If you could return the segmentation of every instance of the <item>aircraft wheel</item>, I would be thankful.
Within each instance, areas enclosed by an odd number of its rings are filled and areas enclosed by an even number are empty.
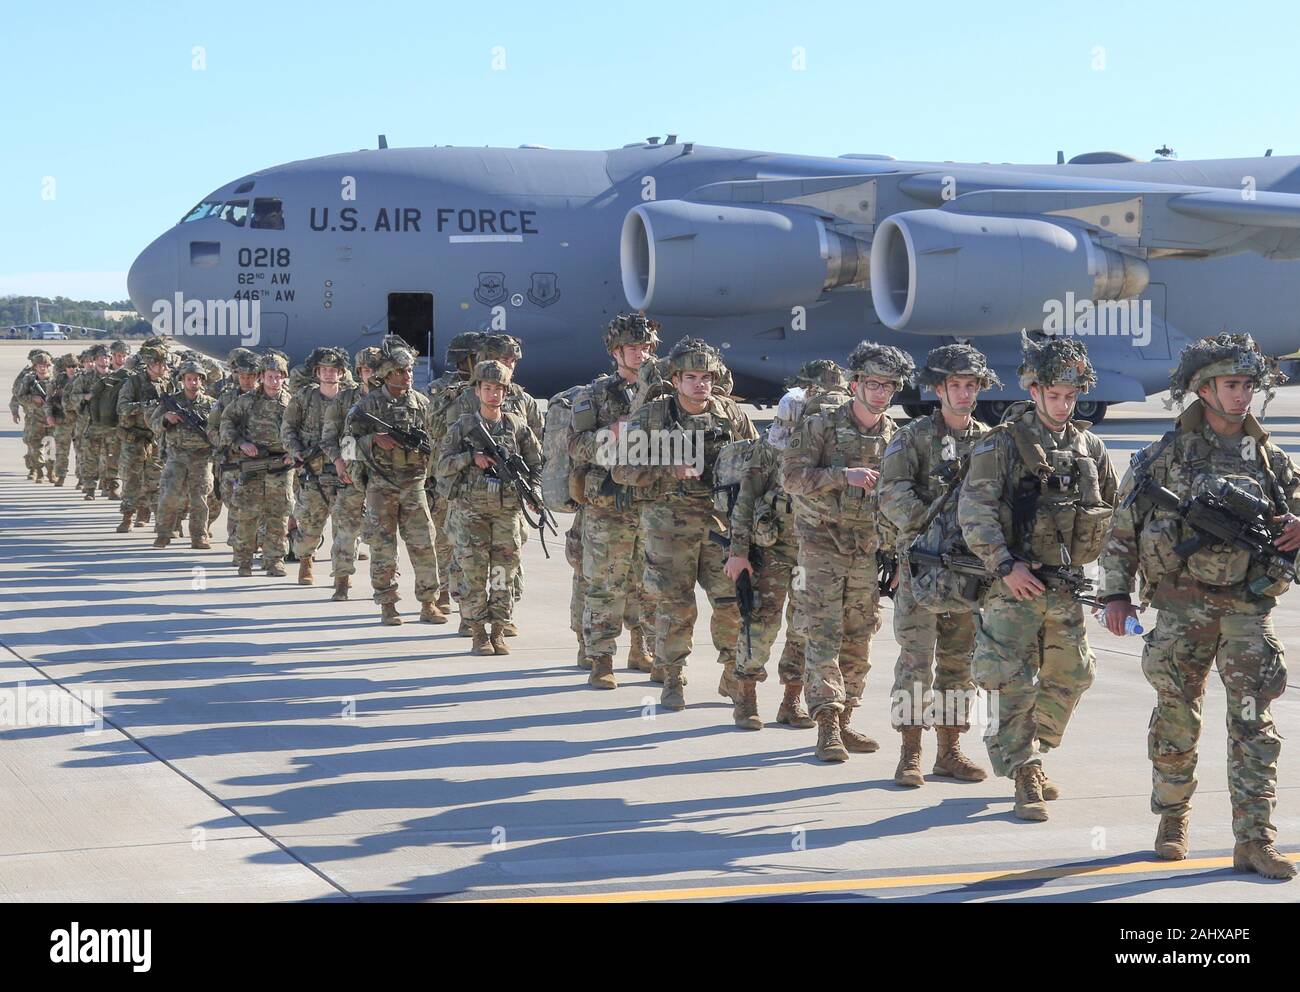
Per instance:
[[[1089,421],[1094,424],[1098,424],[1103,421],[1108,407],[1107,403],[1099,401],[1081,401],[1076,404],[1076,418]]]
[[[931,409],[930,405],[922,403],[914,404],[910,403],[906,403],[901,405],[905,414],[912,419],[916,419],[927,416]]]
[[[984,423],[991,426],[997,425],[1010,404],[1006,401],[984,401],[977,404],[976,416]]]

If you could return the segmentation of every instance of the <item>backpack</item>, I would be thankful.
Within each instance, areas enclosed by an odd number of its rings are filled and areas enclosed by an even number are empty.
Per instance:
[[[546,412],[542,444],[543,449],[542,490],[547,507],[555,512],[573,513],[580,509],[580,503],[575,494],[581,492],[581,487],[572,485],[576,474],[569,452],[569,442],[572,435],[573,404],[577,396],[588,386],[578,385],[558,393],[549,400]]]
[[[119,394],[130,374],[126,368],[121,368],[99,378],[92,388],[89,406],[92,423],[98,426],[117,426],[118,422],[117,400]]]
[[[729,519],[731,510],[737,498],[741,483],[748,469],[756,442],[752,439],[740,439],[728,442],[721,447],[713,467],[714,483],[714,499],[715,509]]]

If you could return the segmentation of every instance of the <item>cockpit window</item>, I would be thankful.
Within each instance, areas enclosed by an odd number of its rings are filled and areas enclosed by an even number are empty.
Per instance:
[[[256,198],[253,202],[253,214],[251,227],[257,229],[284,230],[284,223],[281,200],[277,198]]]
[[[249,214],[248,199],[227,201],[203,201],[183,217],[180,223],[185,223],[211,217],[221,219],[239,227],[245,226]],[[258,204],[265,203],[274,204],[276,208],[268,223],[258,224],[256,219],[253,226],[273,227],[277,229],[283,229],[282,216],[279,210],[279,200],[257,200]]]
[[[210,215],[221,204],[211,201],[203,201],[195,207],[183,217],[180,223],[185,223],[201,219]]]
[[[245,226],[248,214],[248,200],[234,200],[221,205],[214,215],[238,227]]]

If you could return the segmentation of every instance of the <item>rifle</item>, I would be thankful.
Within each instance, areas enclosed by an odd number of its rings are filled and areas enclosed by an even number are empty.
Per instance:
[[[1175,555],[1184,560],[1208,545],[1225,545],[1246,551],[1252,561],[1262,566],[1266,572],[1249,583],[1250,592],[1261,596],[1265,588],[1280,580],[1295,581],[1297,577],[1296,551],[1280,552],[1273,543],[1275,535],[1268,522],[1274,514],[1274,505],[1223,479],[1215,490],[1184,500],[1149,477],[1141,485],[1141,495],[1160,508],[1177,514],[1194,534],[1174,547]]]
[[[732,484],[723,484],[713,486],[710,491],[710,495],[715,495],[720,492],[726,492],[727,509],[726,514],[729,519],[738,498],[740,483],[734,483]]]
[[[752,616],[756,603],[750,571],[742,571],[735,583],[736,592],[734,596],[717,597],[714,601],[716,605],[737,604],[745,637],[749,657],[752,658],[752,639],[751,630]],[[709,530],[709,540],[730,552],[732,540],[713,530]],[[763,560],[760,548],[751,548],[748,559],[755,570],[762,568]]]
[[[962,597],[975,603],[981,599],[984,592],[998,577],[987,569],[979,558],[972,554],[959,552],[944,553],[912,548],[907,552],[909,561],[913,567],[920,565],[943,569],[966,577],[962,590]],[[1105,604],[1093,597],[1094,583],[1080,571],[1061,566],[1041,566],[1032,570],[1032,574],[1048,583],[1055,583],[1068,589],[1075,601],[1096,609],[1104,609]]]
[[[261,473],[277,474],[291,470],[295,466],[284,463],[285,453],[273,454],[264,445],[256,445],[259,453],[257,457],[246,458],[230,462],[223,462],[220,466],[220,472],[238,470],[240,474],[239,482],[247,482],[251,476]]]
[[[311,463],[318,457],[324,457],[324,453],[319,444],[304,453],[297,463],[300,471],[300,477],[303,483],[314,485],[326,506],[330,506],[331,502],[321,485],[320,477],[325,470],[323,466],[321,472],[314,471],[311,467]],[[330,464],[327,460],[325,464]]]
[[[481,414],[476,414],[476,423],[464,440],[468,441],[475,436],[481,437],[484,445],[483,453],[491,457],[496,463],[484,473],[513,487],[520,501],[521,511],[528,526],[538,531],[544,554],[549,559],[549,553],[545,544],[545,535],[548,527],[553,536],[558,535],[556,519],[546,505],[542,491],[532,470],[518,453],[508,453],[501,448],[487,429]]]
[[[898,573],[899,563],[898,553],[881,550],[877,550],[876,554],[877,568],[879,579],[879,592],[881,597],[893,599],[895,595],[893,585]]]
[[[174,394],[165,394],[160,397],[159,401],[165,410],[179,416],[183,425],[199,432],[206,438],[208,429],[207,418],[203,415],[181,406]]]
[[[417,451],[426,455],[433,455],[432,440],[427,431],[422,427],[417,426],[409,430],[405,430],[386,422],[369,412],[355,409],[353,415],[365,419],[378,428],[380,433],[388,434],[402,447],[408,451]]]

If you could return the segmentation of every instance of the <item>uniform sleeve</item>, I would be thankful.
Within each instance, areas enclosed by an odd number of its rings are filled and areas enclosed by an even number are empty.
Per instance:
[[[988,569],[993,570],[1010,555],[1006,537],[1001,523],[1000,512],[1006,467],[1006,447],[997,438],[978,442],[972,450],[970,466],[958,499],[958,519],[965,542],[972,552],[981,559]]]
[[[778,468],[775,458],[762,455],[763,448],[757,448],[751,457],[751,461],[741,481],[738,495],[730,517],[731,555],[748,558],[752,545],[753,524],[757,502],[777,483]]]
[[[540,473],[544,460],[542,447],[537,435],[534,430],[526,425],[526,429],[521,432],[517,439],[520,455],[533,473]]]
[[[241,416],[240,411],[245,405],[240,399],[236,399],[223,409],[220,422],[219,435],[222,449],[233,451],[243,440],[240,422]]]
[[[140,385],[138,378],[130,377],[123,385],[117,397],[117,408],[118,420],[121,425],[132,427],[137,426],[136,417],[140,410],[141,404],[138,398]]]
[[[787,448],[782,453],[782,470],[783,488],[788,493],[799,496],[813,496],[826,492],[845,488],[846,469],[833,467],[820,467],[830,430],[829,424],[823,416],[816,415],[805,420]]]
[[[342,457],[340,445],[340,433],[342,417],[346,409],[341,398],[337,397],[326,406],[322,416],[321,435],[321,447],[328,461],[332,462]]]
[[[759,434],[746,414],[737,407],[736,412],[738,416],[737,427],[735,438],[739,439],[758,440]]]
[[[596,426],[586,431],[573,431],[569,439],[568,448],[569,455],[575,466],[598,464],[598,453],[601,447],[600,443],[601,431],[609,428],[609,424],[601,425],[601,412],[595,389],[586,389],[574,396],[573,403],[575,408],[581,400],[589,400],[596,408]]]
[[[1279,447],[1269,444],[1270,463],[1283,495],[1292,514],[1300,515],[1300,481],[1295,464],[1286,452]]]
[[[147,410],[145,418],[150,429],[156,434],[161,434],[173,426],[164,421],[163,416],[166,411],[160,401]]]
[[[1104,443],[1097,438],[1098,451],[1096,460],[1098,468],[1098,479],[1101,496],[1106,505],[1115,506],[1119,487],[1119,480],[1110,459]]]
[[[290,399],[284,410],[280,430],[280,442],[284,449],[296,460],[300,460],[306,449],[301,433],[305,413],[304,395],[300,392]]]
[[[446,431],[439,449],[434,474],[439,479],[451,479],[467,469],[473,462],[474,452],[464,449],[459,423],[455,423]]]
[[[1139,507],[1136,501],[1130,506],[1116,505],[1106,540],[1098,562],[1102,580],[1098,596],[1103,599],[1110,596],[1131,595],[1135,586],[1139,563],[1138,544],[1138,533],[1141,525],[1138,517]],[[1120,504],[1124,503],[1136,483],[1131,467],[1117,491],[1117,498]]]
[[[917,435],[910,431],[900,431],[891,439],[881,464],[881,474],[878,484],[880,510],[883,517],[904,537],[910,537],[920,526],[928,510],[927,504],[917,494],[917,477],[922,469]]]
[[[648,487],[666,476],[672,477],[672,465],[636,465],[624,464],[622,460],[617,460],[610,467],[611,476],[616,484],[642,488]],[[652,404],[643,407],[632,416],[624,430],[631,439],[635,432],[646,432],[647,414],[655,408]],[[642,461],[651,461],[647,458]]]

